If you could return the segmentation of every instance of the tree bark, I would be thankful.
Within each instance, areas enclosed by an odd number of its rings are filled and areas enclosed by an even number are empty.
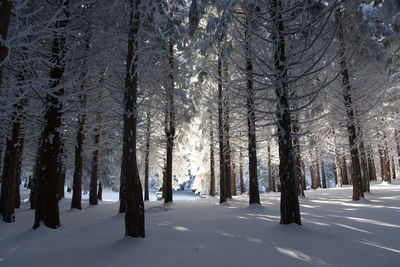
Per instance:
[[[102,200],[102,186],[101,182],[99,182],[97,194],[97,200],[103,201]]]
[[[269,191],[276,192],[274,176],[272,171],[271,160],[271,156],[270,145],[267,146],[268,160],[267,164],[268,166],[268,183]]]
[[[125,236],[136,237],[145,237],[145,228],[144,205],[141,184],[137,164],[136,144],[137,128],[137,88],[138,86],[137,67],[139,44],[137,37],[140,23],[140,15],[139,6],[141,0],[130,0],[130,14],[128,47],[125,82],[125,93],[124,97],[125,103],[124,123],[123,146],[123,164],[121,167],[121,172],[126,183],[125,194],[126,207],[125,218]]]
[[[173,176],[172,172],[173,156],[173,151],[175,131],[175,124],[174,89],[174,76],[173,72],[174,66],[174,58],[173,43],[171,39],[168,46],[169,66],[169,86],[166,87],[166,96],[167,104],[165,118],[165,132],[167,140],[166,155],[166,177],[165,194],[164,203],[168,203],[173,201],[172,186]],[[172,13],[170,15],[172,18]]]
[[[12,6],[12,2],[7,0],[1,0],[0,11],[0,39],[5,40],[7,39],[8,32],[9,26],[9,22],[11,14]],[[4,62],[6,58],[8,55],[8,49],[6,45],[2,42],[0,42],[0,88],[2,84],[2,75],[4,67]]]
[[[220,204],[225,203],[226,201],[226,186],[225,179],[226,181],[225,169],[225,165],[224,142],[224,127],[223,104],[222,81],[222,66],[221,51],[218,57],[217,69],[218,75],[218,128],[219,156],[220,162],[219,160],[220,168]]]
[[[315,167],[316,177],[315,181],[316,183],[315,187],[316,189],[321,187],[321,178],[319,164],[319,153],[317,148],[315,148]]]
[[[146,147],[145,154],[145,186],[144,184],[145,190],[145,195],[144,199],[145,201],[149,201],[149,165],[150,145],[150,139],[151,123],[150,104],[149,102],[149,105],[147,109],[147,113],[146,132],[146,141],[145,149]]]
[[[1,205],[0,210],[3,215],[3,221],[10,223],[15,221],[15,210],[14,212],[16,198],[17,186],[18,186],[17,181],[18,161],[19,163],[18,155],[21,148],[22,150],[21,144],[18,143],[21,141],[21,124],[22,114],[25,100],[21,100],[18,104],[14,105],[14,111],[12,117],[12,129],[11,138],[7,138],[6,147],[2,177],[1,194]]]
[[[243,178],[243,162],[242,149],[240,149],[240,160],[239,171],[240,187],[240,194],[244,194],[245,192],[245,190]]]
[[[295,167],[294,151],[291,140],[291,117],[287,89],[287,81],[288,75],[284,33],[285,29],[281,12],[280,14],[281,4],[281,0],[270,0],[269,3],[270,14],[272,19],[272,39],[275,46],[273,50],[274,54],[275,82],[275,90],[277,101],[277,117],[279,153],[280,162],[279,169],[281,192],[281,202],[280,209],[281,217],[280,224],[286,224],[295,223],[301,225],[300,210],[298,198]]]
[[[236,196],[237,195],[236,190],[236,166],[234,162],[233,161],[231,165],[232,167],[231,177],[232,181],[232,196]]]
[[[347,129],[349,141],[350,152],[352,169],[351,174],[351,178],[353,186],[353,200],[358,200],[362,197],[364,197],[361,186],[361,173],[359,159],[359,153],[358,149],[356,128],[355,121],[355,113],[353,107],[353,101],[351,91],[350,79],[349,74],[347,63],[346,54],[346,47],[344,37],[344,31],[342,21],[343,16],[341,7],[339,6],[336,11],[336,20],[339,25],[337,35],[338,40],[339,44],[339,58],[340,62],[341,72],[343,91],[343,99],[346,112],[347,120]]]
[[[395,168],[394,157],[391,158],[392,166],[392,179],[395,180],[396,178],[396,172]]]
[[[94,144],[94,148],[91,167],[90,192],[89,190],[89,205],[97,205],[98,203],[97,193],[98,173],[99,158],[100,130],[100,121],[99,119],[97,127],[95,129]]]
[[[361,183],[363,192],[370,192],[370,187],[369,182],[370,178],[368,176],[368,165],[366,153],[366,148],[364,144],[361,140],[359,149],[360,151],[360,156],[361,176]]]
[[[78,130],[76,138],[75,157],[75,167],[73,177],[73,192],[71,204],[71,209],[74,208],[81,210],[82,209],[81,205],[82,191],[82,179],[83,159],[82,154],[83,150],[84,132],[84,127],[86,119],[86,114],[81,114],[83,115],[79,115],[78,122]],[[81,106],[85,108],[86,97],[84,94],[83,99],[84,104]]]
[[[343,154],[342,160],[342,164],[343,172],[342,170],[343,178],[343,183],[344,185],[348,185],[349,183],[348,177],[347,166],[346,156],[344,155]]]
[[[250,14],[246,19],[245,41],[246,57],[246,67],[247,89],[247,113],[248,135],[248,143],[249,165],[249,204],[260,204],[259,190],[257,168],[257,152],[256,129],[256,119],[255,110],[253,82],[253,67],[251,51],[251,32],[249,32],[249,28],[253,24],[252,21],[248,21],[250,17]]]
[[[212,118],[212,114],[210,111],[210,196],[215,196],[215,169],[214,150],[214,142],[213,131]]]
[[[322,157],[321,159],[321,170],[322,182],[322,186],[323,188],[327,188],[326,178],[325,171],[324,161]]]

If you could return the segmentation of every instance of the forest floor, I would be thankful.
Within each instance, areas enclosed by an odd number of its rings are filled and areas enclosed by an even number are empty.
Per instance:
[[[381,266],[400,266],[400,181],[396,180],[392,185],[377,183],[371,186],[371,193],[366,194],[366,198],[356,202],[351,200],[352,187],[348,186],[338,189],[322,189],[306,191],[306,197],[300,199],[303,225],[279,225],[279,207],[280,197],[278,193],[261,194],[262,205],[249,207],[247,195],[237,196],[224,205],[218,205],[218,198],[199,198],[187,200],[176,200],[172,205],[164,205],[159,201],[146,202],[146,239],[124,238],[124,215],[117,215],[118,203],[106,201],[95,207],[88,207],[87,202],[83,202],[84,210],[69,210],[70,200],[66,198],[60,202],[62,226],[56,230],[49,229],[43,226],[36,230],[32,229],[34,212],[28,209],[27,191],[22,192],[23,199],[22,208],[16,211],[16,222],[12,224],[0,223],[0,266],[144,266],[230,266]]]

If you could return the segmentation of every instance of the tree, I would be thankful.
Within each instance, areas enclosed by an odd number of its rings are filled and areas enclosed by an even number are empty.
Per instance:
[[[37,186],[35,220],[33,227],[35,229],[39,227],[42,220],[48,228],[56,228],[60,225],[58,201],[57,186],[57,171],[60,149],[60,134],[58,130],[61,124],[62,103],[59,98],[64,94],[64,89],[60,83],[65,70],[66,42],[65,31],[70,19],[69,0],[64,1],[58,1],[60,11],[58,19],[56,23],[56,32],[53,40],[52,49],[52,61],[53,66],[50,71],[51,87],[52,91],[46,95],[46,108],[45,117],[46,123],[41,135],[38,152],[38,157],[37,176],[35,182],[35,186]]]
[[[137,107],[136,109],[138,79],[137,72],[137,63],[138,59],[139,43],[136,37],[138,33],[140,24],[141,14],[140,8],[141,0],[130,0],[130,7],[129,33],[125,83],[125,95],[124,99],[125,105],[123,138],[123,158],[121,166],[121,176],[126,183],[126,187],[124,191],[126,204],[125,221],[125,235],[132,237],[145,237],[144,212],[144,206],[142,194],[142,189],[137,164],[136,151]]]

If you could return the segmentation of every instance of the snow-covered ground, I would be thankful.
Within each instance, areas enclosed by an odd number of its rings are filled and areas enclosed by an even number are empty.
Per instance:
[[[279,193],[262,194],[262,207],[249,207],[247,196],[237,196],[226,205],[218,205],[218,198],[198,198],[190,200],[177,200],[171,205],[166,206],[156,201],[146,203],[146,239],[124,238],[124,216],[117,214],[118,203],[107,201],[96,207],[87,207],[87,201],[82,211],[69,209],[70,199],[60,201],[62,226],[55,231],[42,226],[37,230],[32,230],[34,212],[26,208],[29,204],[25,198],[23,207],[16,212],[16,223],[12,224],[0,223],[0,266],[187,266],[315,266],[400,266],[400,180],[392,185],[375,184],[371,188],[372,193],[366,195],[366,199],[357,202],[351,201],[351,188],[310,190],[306,192],[307,197],[301,199],[302,225],[279,225]]]

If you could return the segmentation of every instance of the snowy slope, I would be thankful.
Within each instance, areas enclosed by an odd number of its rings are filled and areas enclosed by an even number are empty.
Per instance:
[[[0,266],[172,266],[353,266],[400,266],[400,185],[386,185],[378,184],[371,187],[372,193],[367,195],[367,199],[357,202],[350,201],[352,188],[331,189],[307,191],[307,197],[301,199],[301,206],[303,226],[279,224],[279,193],[262,194],[262,207],[248,207],[248,199],[244,196],[236,197],[226,205],[218,205],[218,198],[212,198],[176,201],[171,205],[165,206],[160,202],[146,203],[146,239],[123,238],[124,232],[124,215],[117,215],[118,203],[107,202],[95,207],[87,207],[81,211],[69,209],[70,200],[66,199],[60,202],[62,227],[56,230],[51,230],[41,226],[38,230],[32,230],[33,218],[33,211],[27,209],[28,202],[24,203],[24,208],[17,210],[15,224],[0,223]]]

